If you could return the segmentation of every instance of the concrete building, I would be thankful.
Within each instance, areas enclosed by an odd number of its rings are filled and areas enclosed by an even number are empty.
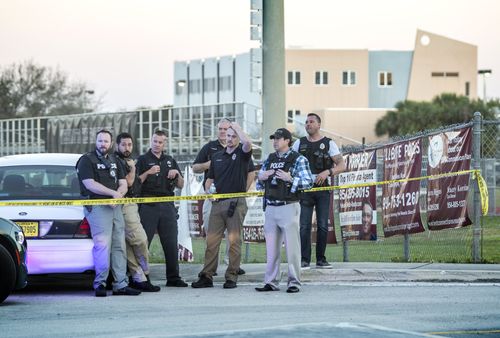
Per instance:
[[[307,49],[294,48],[285,50],[286,78],[286,113],[289,128],[294,130],[296,122],[312,111],[323,117],[323,128],[344,137],[338,140],[340,144],[358,142],[364,138],[368,144],[378,140],[374,131],[376,121],[395,106],[398,101],[409,100],[427,101],[444,92],[466,95],[473,99],[477,97],[477,47],[472,45],[427,32],[418,30],[413,51],[370,51],[365,49],[353,50]],[[174,107],[241,102],[248,104],[245,119],[249,119],[249,125],[256,126],[261,122],[260,93],[250,91],[250,52],[233,56],[176,62],[174,74],[175,90]]]

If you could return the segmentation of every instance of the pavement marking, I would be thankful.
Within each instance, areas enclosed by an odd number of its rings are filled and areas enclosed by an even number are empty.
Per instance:
[[[483,334],[489,334],[500,333],[500,329],[495,329],[491,330],[465,330],[449,331],[445,331],[427,332],[428,334],[435,335],[447,335],[451,334],[458,335],[464,334],[462,335],[478,334],[476,335]]]

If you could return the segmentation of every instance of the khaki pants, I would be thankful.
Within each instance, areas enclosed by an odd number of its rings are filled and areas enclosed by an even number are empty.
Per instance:
[[[220,246],[223,236],[225,230],[227,230],[227,236],[229,243],[229,263],[225,275],[226,280],[237,282],[238,276],[238,271],[240,267],[241,253],[241,228],[247,211],[246,198],[232,198],[213,202],[209,220],[209,225],[207,233],[207,245],[205,253],[205,264],[201,274],[206,277],[212,279],[213,274],[216,272],[218,264],[218,258]],[[227,213],[231,202],[238,201],[233,217],[228,217]]]
[[[138,210],[138,205],[134,203],[130,204],[125,204],[123,207],[123,214],[125,222],[126,251],[127,253],[127,265],[130,274],[134,282],[142,282],[147,280],[146,275],[149,275],[149,259],[148,240],[144,229],[140,221]]]
[[[286,253],[288,264],[288,279],[287,283],[288,287],[293,286],[300,287],[301,259],[299,217],[300,207],[298,202],[281,206],[272,206],[270,205],[266,206],[264,227],[266,244],[267,262],[264,283],[278,287],[280,276],[280,269],[281,257],[280,252],[283,241],[285,243]]]

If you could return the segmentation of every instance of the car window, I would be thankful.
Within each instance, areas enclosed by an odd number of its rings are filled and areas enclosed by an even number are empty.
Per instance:
[[[0,167],[0,199],[4,200],[21,199],[74,199],[80,197],[80,189],[76,171],[74,167],[70,166],[41,166],[27,165],[25,166],[20,166]]]

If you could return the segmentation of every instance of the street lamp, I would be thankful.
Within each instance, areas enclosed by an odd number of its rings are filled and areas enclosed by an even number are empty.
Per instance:
[[[479,69],[478,72],[479,75],[482,75],[483,79],[483,101],[487,102],[486,101],[486,78],[488,78],[491,76],[492,72],[492,70],[490,69]]]

